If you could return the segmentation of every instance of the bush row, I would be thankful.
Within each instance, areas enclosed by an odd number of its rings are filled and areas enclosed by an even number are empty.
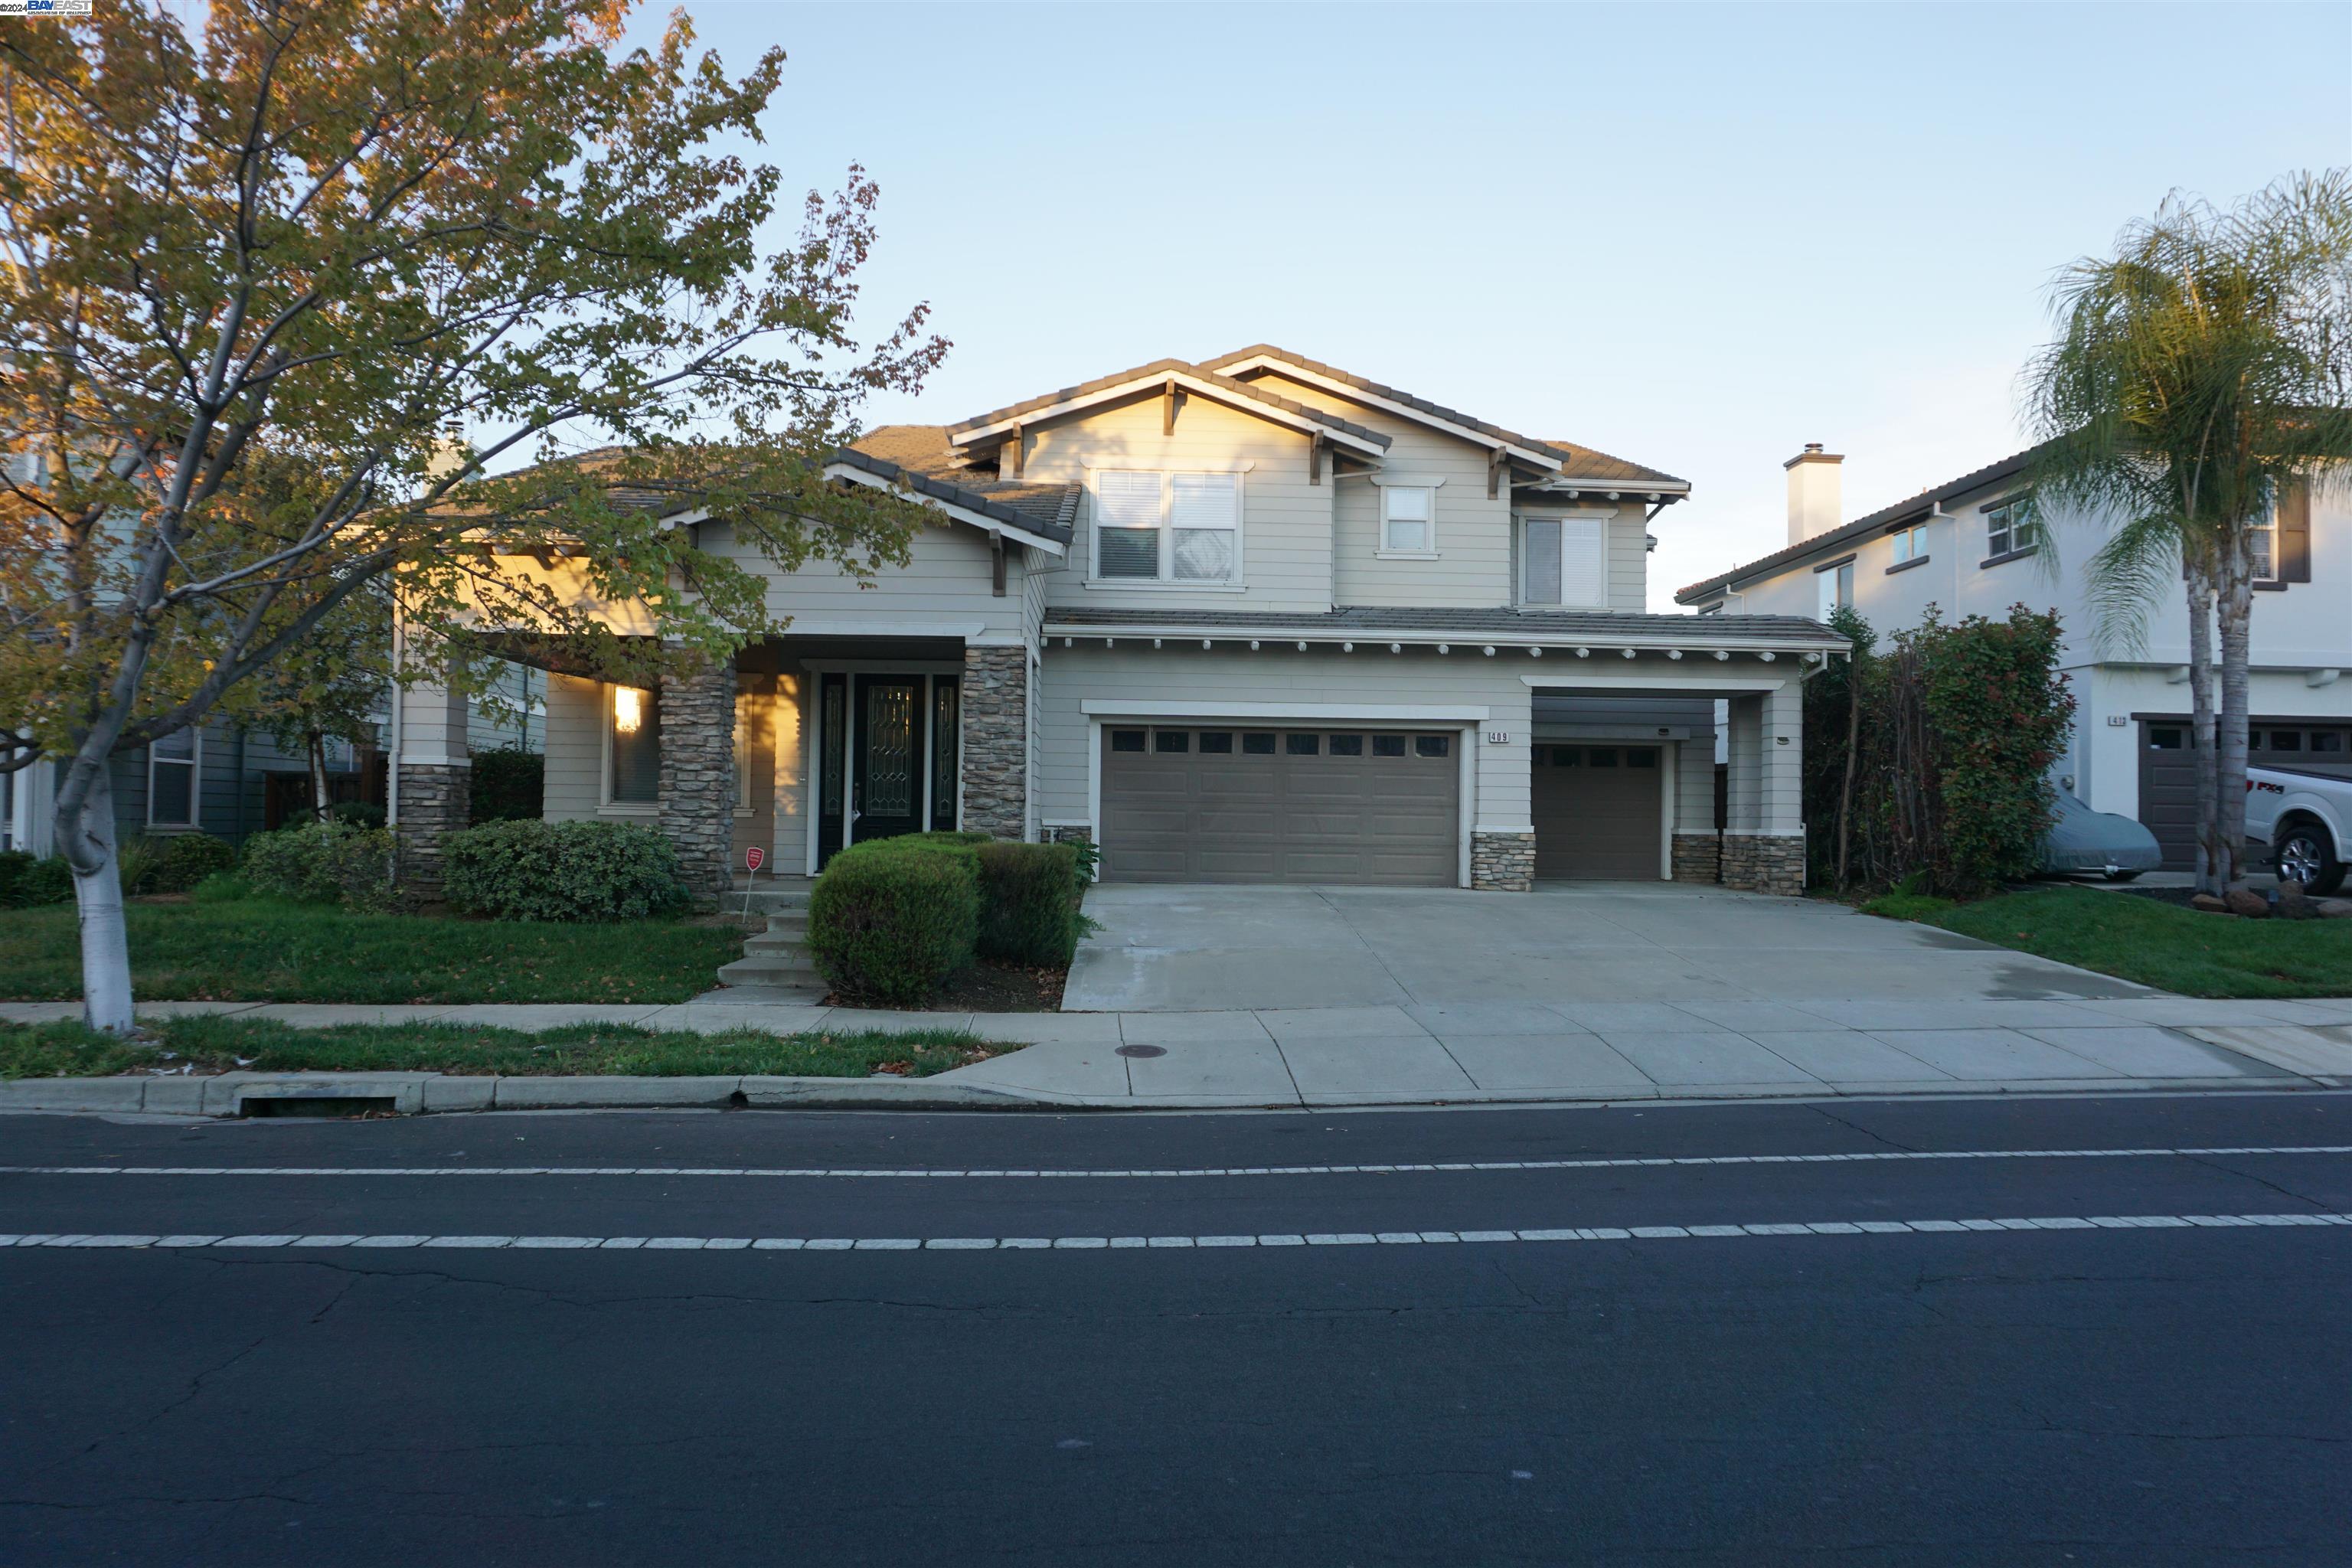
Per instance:
[[[908,1005],[928,1001],[978,956],[1013,964],[1066,965],[1080,934],[1080,866],[1074,847],[997,841],[977,833],[933,833],[871,841],[837,854],[818,880],[810,902],[808,945],[829,983],[844,994],[866,1001]]]
[[[487,823],[449,836],[445,852],[443,892],[453,909],[490,918],[573,922],[640,919],[681,913],[690,902],[673,847],[658,831],[639,825],[514,819]]]
[[[225,840],[203,832],[180,835],[125,837],[117,846],[118,873],[123,889],[130,893],[175,893],[187,891],[209,876],[236,865],[236,851]],[[74,898],[71,869],[61,856],[39,860],[25,851],[0,852],[0,907],[29,907],[69,901]]]

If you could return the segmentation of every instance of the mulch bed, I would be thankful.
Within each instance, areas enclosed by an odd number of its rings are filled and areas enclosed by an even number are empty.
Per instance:
[[[1058,1012],[1068,972],[1065,967],[1033,967],[982,961],[976,962],[923,1009],[889,1009],[944,1012]],[[862,1005],[830,994],[824,999],[827,1005],[849,1008]]]

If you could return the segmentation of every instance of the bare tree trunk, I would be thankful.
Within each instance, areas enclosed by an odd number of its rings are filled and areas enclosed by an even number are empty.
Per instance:
[[[62,808],[55,826],[58,840],[73,870],[85,995],[85,1021],[90,1029],[115,1034],[130,1033],[135,1021],[109,771],[102,763],[81,798],[77,820],[68,820]]]
[[[2221,700],[2217,731],[2218,756],[2215,781],[2218,801],[2216,837],[2221,858],[2215,868],[2225,889],[2243,885],[2250,697],[2251,564],[2242,531],[2234,534],[2222,552],[2223,568],[2219,598],[2219,637],[2221,654]]]
[[[313,815],[319,819],[325,820],[331,803],[331,790],[326,769],[324,738],[320,731],[314,730],[306,733],[306,757],[310,776]]]
[[[1848,663],[1849,721],[1839,808],[1836,868],[1836,885],[1841,890],[1848,886],[1848,866],[1851,814],[1859,733],[1859,672],[1857,660],[1850,652]]]
[[[2218,771],[2216,765],[2212,671],[2213,583],[2207,563],[2192,556],[2188,563],[2187,592],[2189,624],[2189,680],[2192,700],[2191,761],[2195,790],[2195,868],[2197,891],[2218,895],[2224,885],[2220,879]]]

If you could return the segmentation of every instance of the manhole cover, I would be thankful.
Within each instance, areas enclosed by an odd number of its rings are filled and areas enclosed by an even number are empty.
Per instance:
[[[1161,1057],[1167,1054],[1164,1047],[1150,1045],[1125,1045],[1117,1048],[1117,1054],[1129,1058],[1147,1058]]]

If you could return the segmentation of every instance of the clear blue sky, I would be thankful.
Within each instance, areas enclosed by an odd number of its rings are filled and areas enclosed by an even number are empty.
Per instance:
[[[867,274],[868,326],[924,298],[956,349],[922,398],[876,404],[874,418],[946,422],[1135,363],[1271,341],[1537,436],[1570,438],[1683,475],[1696,493],[1658,519],[1651,605],[1670,608],[1672,589],[1783,542],[1782,461],[1811,439],[1843,452],[1849,517],[2015,450],[2017,372],[2044,333],[2048,276],[2178,187],[2224,201],[2294,170],[2352,163],[2352,4],[2221,5],[823,5],[689,0],[700,39],[739,68],[772,44],[791,55],[765,149],[793,187],[831,186],[854,158],[880,183],[882,245]]]

